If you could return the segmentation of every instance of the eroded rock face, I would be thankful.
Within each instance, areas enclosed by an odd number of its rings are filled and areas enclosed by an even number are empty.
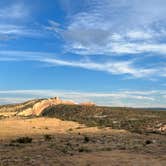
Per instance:
[[[33,112],[32,108],[27,108],[29,109],[26,109],[18,113],[17,115],[22,116],[31,116]]]
[[[32,115],[39,116],[45,108],[49,107],[53,105],[63,104],[74,105],[75,103],[71,101],[64,101],[59,98],[60,97],[54,97],[56,98],[45,99],[35,104],[34,104],[32,108],[29,108],[18,113],[18,115],[23,116],[30,116]]]
[[[33,111],[32,114],[35,115],[39,116],[45,108],[46,108],[53,105],[60,104],[62,103],[62,99],[61,101],[58,97],[54,97],[56,98],[47,99],[35,104],[33,107]]]

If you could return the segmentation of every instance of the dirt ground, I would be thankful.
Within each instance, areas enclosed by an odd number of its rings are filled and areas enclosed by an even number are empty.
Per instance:
[[[31,118],[33,119],[14,117],[16,118],[5,118],[0,120],[0,166],[27,166],[31,165],[36,166],[74,166],[135,166],[166,166],[166,136],[157,134],[139,134],[133,133],[123,130],[114,130],[110,128],[105,128],[87,127],[78,123],[69,121],[64,121],[54,118]],[[32,143],[20,143],[14,140],[21,137],[27,137],[32,138]]]

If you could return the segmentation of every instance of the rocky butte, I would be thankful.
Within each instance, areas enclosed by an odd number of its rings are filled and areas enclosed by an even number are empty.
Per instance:
[[[61,104],[70,105],[74,105],[78,104],[72,101],[62,100],[58,97],[56,97],[54,98],[44,99],[36,103],[31,107],[23,110],[22,111],[17,113],[17,115],[22,116],[29,116],[33,115],[37,116],[41,115],[42,111],[47,108],[51,106]],[[95,104],[91,102],[86,102],[79,105],[90,106],[94,106]]]

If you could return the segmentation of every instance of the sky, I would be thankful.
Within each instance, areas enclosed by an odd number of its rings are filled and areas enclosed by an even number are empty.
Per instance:
[[[0,104],[15,103],[22,102],[30,99],[57,96],[61,97],[62,99],[73,100],[77,102],[86,101],[91,101],[101,105],[118,106],[141,107],[166,107],[166,0],[73,0],[0,0]]]

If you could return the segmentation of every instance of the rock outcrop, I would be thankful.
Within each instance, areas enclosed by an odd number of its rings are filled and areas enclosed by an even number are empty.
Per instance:
[[[41,99],[35,99],[27,101],[23,103],[7,105],[0,106],[0,118],[1,116],[5,117],[20,116],[40,116],[46,108],[56,105],[62,104],[65,105],[74,105],[78,104],[70,100],[62,100],[58,97],[53,97],[55,98]],[[78,105],[89,106],[95,106],[95,103],[89,102],[83,102],[85,103],[81,103]]]
[[[71,101],[64,101],[59,98],[60,97],[54,97],[56,98],[44,99],[42,100],[33,105],[33,107],[32,108],[28,108],[18,113],[17,115],[22,116],[29,116],[33,115],[37,116],[41,115],[42,111],[46,108],[54,105],[63,104],[74,105],[75,103]]]

